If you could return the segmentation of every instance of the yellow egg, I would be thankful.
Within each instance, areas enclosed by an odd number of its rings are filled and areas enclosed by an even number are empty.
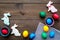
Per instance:
[[[44,25],[43,29],[46,33],[47,32],[49,31],[49,27],[46,25]]]
[[[26,37],[24,38],[28,37],[29,33],[26,29],[24,32],[23,30],[23,37]]]

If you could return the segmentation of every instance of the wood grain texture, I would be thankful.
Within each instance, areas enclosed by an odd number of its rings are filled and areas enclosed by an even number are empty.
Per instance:
[[[47,16],[45,17],[52,17],[52,13],[47,11],[46,4],[47,4],[49,0],[0,0],[0,18],[2,18],[4,13],[6,12],[10,12],[12,16],[10,18],[10,23],[11,23],[10,27],[15,23],[19,25],[17,28],[19,31],[20,32],[22,33],[23,31],[24,30],[26,29],[30,32],[28,33],[35,32],[39,22],[41,22],[45,24],[45,18],[43,19],[39,17],[39,12],[44,11],[46,12]],[[7,38],[0,37],[0,40],[29,40],[29,38],[25,39],[21,36],[22,37],[16,37],[13,35],[11,35]],[[54,2],[54,6],[58,9],[58,12],[57,12],[60,16],[60,0],[51,0]],[[59,17],[59,21],[55,21],[54,28],[59,29],[60,31],[60,19]],[[4,27],[3,21],[0,20],[0,28],[3,27]]]
[[[12,4],[17,3],[47,3],[49,1],[51,0],[2,0],[0,0],[0,3],[10,3],[10,4],[14,3]],[[60,0],[52,0],[51,1],[53,1],[55,3],[60,3]]]

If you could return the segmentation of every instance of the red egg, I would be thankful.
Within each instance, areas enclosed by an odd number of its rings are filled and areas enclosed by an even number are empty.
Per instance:
[[[53,20],[58,20],[59,19],[59,15],[55,13],[56,14],[54,14],[51,16],[55,19]]]
[[[4,35],[8,34],[8,30],[6,29],[2,29],[2,34],[6,34]]]

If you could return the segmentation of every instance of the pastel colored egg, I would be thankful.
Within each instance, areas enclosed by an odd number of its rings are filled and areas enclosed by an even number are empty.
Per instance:
[[[31,33],[29,36],[30,39],[34,39],[36,35],[34,34],[36,33]]]
[[[49,35],[50,38],[54,38],[55,34],[54,30],[53,32],[52,30]]]
[[[54,20],[58,20],[59,19],[59,15],[56,13],[52,15],[52,16]]]
[[[47,33],[46,32],[42,32],[42,33],[41,35],[43,39],[47,39]]]
[[[48,32],[49,31],[49,27],[46,25],[45,24],[43,28],[44,32]]]
[[[40,12],[39,13],[39,14],[41,18],[45,18],[46,16],[46,12],[42,11]]]
[[[24,30],[23,32],[23,36],[24,38],[28,37],[29,33],[27,30]]]

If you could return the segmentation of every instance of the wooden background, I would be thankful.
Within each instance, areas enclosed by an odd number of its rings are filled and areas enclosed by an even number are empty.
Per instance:
[[[41,11],[45,11],[47,15],[46,17],[51,17],[53,15],[51,13],[47,11],[46,4],[47,4],[49,0],[0,0],[0,18],[2,18],[4,13],[6,12],[10,12],[12,16],[10,18],[10,24],[11,22],[10,28],[13,24],[17,23],[15,24],[20,25],[16,28],[20,31],[18,32],[21,32],[22,34],[23,30],[28,30],[30,32],[28,33],[34,32],[35,32],[35,31],[37,27],[39,22],[41,22],[45,23],[45,19],[41,19],[39,16],[39,12]],[[10,35],[10,36],[6,38],[0,37],[0,40],[29,40],[29,38],[25,39],[21,36],[22,37],[15,37],[14,35]],[[51,0],[55,3],[53,4],[58,10],[58,12],[57,12],[60,16],[60,0]],[[59,17],[59,21],[55,21],[55,23],[53,27],[59,30],[60,30],[60,19]],[[3,27],[4,26],[3,21],[0,20],[0,27]]]

